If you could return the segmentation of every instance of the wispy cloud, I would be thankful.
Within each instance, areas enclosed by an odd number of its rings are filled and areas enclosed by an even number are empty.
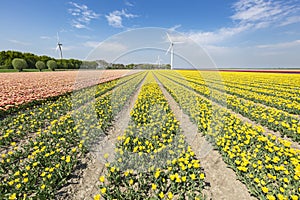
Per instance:
[[[125,27],[123,25],[123,18],[129,19],[131,18],[135,18],[139,16],[129,13],[127,13],[127,11],[123,9],[121,11],[117,10],[114,11],[105,16],[110,26],[117,28],[121,28]]]
[[[234,26],[224,27],[211,32],[199,31],[191,31],[184,34],[197,42],[201,44],[216,44],[229,38],[250,30],[256,30],[279,25],[284,26],[289,24],[294,23],[300,22],[300,8],[299,4],[295,4],[294,0],[289,0],[285,1],[279,0],[239,0],[232,5],[234,13],[231,17]]]
[[[134,5],[134,4],[128,1],[125,1],[125,5],[131,7],[135,6]]]
[[[281,49],[285,48],[289,48],[297,46],[300,46],[300,40],[296,40],[294,41],[286,42],[273,44],[259,45],[256,47],[263,49],[267,49],[265,48],[272,49],[276,49],[280,48]]]
[[[299,23],[300,21],[300,15],[298,16],[292,16],[285,19],[280,25],[281,26],[285,26],[290,24]]]
[[[89,7],[83,4],[78,4],[73,2],[69,2],[69,3],[71,6],[72,7],[68,9],[68,12],[72,15],[73,19],[72,18],[71,24],[72,26],[79,29],[88,28],[88,26],[91,20],[99,18],[100,14],[98,14],[92,10],[88,8]]]
[[[170,31],[175,31],[183,25],[180,24],[176,24],[178,25],[174,25],[174,26],[169,28]]]
[[[18,40],[12,39],[8,39],[9,42],[19,45],[25,46],[32,45],[30,43],[24,42]]]

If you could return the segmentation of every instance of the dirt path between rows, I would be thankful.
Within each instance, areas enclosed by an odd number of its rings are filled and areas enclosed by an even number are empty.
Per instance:
[[[183,112],[175,101],[172,97],[161,84],[158,80],[157,80],[164,94],[168,101],[170,106],[179,122],[187,141],[195,153],[197,157],[200,161],[206,175],[205,181],[211,184],[203,192],[207,199],[220,200],[252,200],[257,199],[250,195],[245,185],[238,180],[236,174],[232,169],[228,168],[226,164],[222,159],[221,155],[217,151],[213,149],[212,145],[208,142],[202,134],[198,132],[197,126],[191,122],[189,116],[183,113]]]
[[[104,154],[109,154],[108,162],[112,162],[114,159],[114,151],[118,136],[122,136],[124,132],[127,127],[130,120],[130,112],[134,105],[139,93],[144,80],[139,84],[138,88],[130,98],[122,110],[115,118],[112,126],[105,137],[99,138],[99,142],[95,146],[86,156],[86,157],[71,176],[72,177],[61,191],[58,192],[56,199],[63,200],[88,200],[93,199],[95,195],[99,193],[99,176],[104,175],[105,163],[107,162],[104,158]]]

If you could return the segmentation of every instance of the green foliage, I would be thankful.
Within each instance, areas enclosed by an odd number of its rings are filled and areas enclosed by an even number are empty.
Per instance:
[[[16,68],[19,72],[26,68],[28,67],[26,66],[28,66],[26,61],[24,59],[18,58],[14,58],[12,62],[12,64],[15,70]]]
[[[57,69],[57,65],[56,61],[52,60],[48,60],[50,61],[47,61],[47,66],[50,70],[55,71],[56,67]]]
[[[38,70],[39,68],[39,71],[43,71],[41,70],[46,68],[46,67],[45,63],[42,61],[37,61],[35,65]]]
[[[24,59],[27,63],[28,67],[28,69],[36,69],[36,65],[37,61],[42,61],[46,64],[48,60],[54,60],[57,62],[59,70],[60,69],[79,69],[82,63],[82,61],[74,59],[69,59],[57,60],[48,56],[42,55],[43,56],[38,56],[34,54],[30,53],[24,53],[16,51],[0,51],[0,63],[1,69],[13,69],[12,62],[13,58],[20,58]]]

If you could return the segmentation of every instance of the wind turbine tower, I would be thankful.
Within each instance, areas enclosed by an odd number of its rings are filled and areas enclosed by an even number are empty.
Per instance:
[[[171,60],[170,64],[171,66],[171,70],[173,69],[174,53],[174,45],[176,44],[180,44],[183,42],[175,42],[173,41],[168,33],[166,33],[167,35],[167,37],[170,43],[170,45],[167,51],[166,52],[166,56],[170,51],[171,56]]]
[[[60,42],[58,32],[57,33],[57,44],[56,51],[58,51],[59,49],[60,55],[60,59],[63,59],[62,48],[62,43]]]

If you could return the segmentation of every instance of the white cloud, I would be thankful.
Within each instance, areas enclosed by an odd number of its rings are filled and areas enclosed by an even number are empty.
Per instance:
[[[235,25],[227,27],[223,27],[218,29],[214,31],[207,32],[203,31],[190,31],[185,33],[185,36],[189,37],[198,43],[202,45],[212,44],[216,44],[225,40],[233,37],[249,30],[255,30],[267,28],[271,26],[278,26],[279,23],[282,26],[288,25],[288,24],[300,22],[300,16],[297,15],[300,9],[298,5],[293,4],[292,0],[285,1],[263,0],[239,0],[233,4],[234,14],[230,17]]]
[[[296,40],[294,41],[281,43],[271,44],[263,45],[259,45],[256,47],[261,48],[266,49],[264,48],[273,49],[277,49],[281,48],[280,49],[293,47],[298,46],[300,46],[300,40]]]
[[[30,43],[24,42],[17,40],[13,39],[9,39],[8,41],[15,44],[25,46],[32,45]]]
[[[122,28],[123,26],[122,21],[123,23],[123,18],[128,18],[126,19],[135,18],[139,16],[129,13],[127,13],[126,10],[122,9],[121,11],[117,10],[114,11],[105,16],[110,26],[117,28]]]
[[[125,1],[125,5],[131,7],[135,6],[134,5],[134,4],[128,1]]]
[[[72,26],[79,29],[86,28],[88,28],[88,24],[89,24],[91,20],[99,18],[100,15],[88,8],[89,7],[83,4],[81,5],[73,2],[69,2],[69,4],[73,7],[68,9],[69,12],[74,18],[71,23]]]
[[[250,29],[253,26],[250,24],[247,24],[238,26],[235,27],[221,28],[214,32],[190,32],[186,33],[186,36],[190,38],[196,42],[202,45],[209,44],[215,44],[224,40],[230,37],[232,37],[238,34]]]
[[[300,16],[292,16],[287,18],[279,25],[281,26],[285,26],[290,24],[299,23],[300,21]]]

